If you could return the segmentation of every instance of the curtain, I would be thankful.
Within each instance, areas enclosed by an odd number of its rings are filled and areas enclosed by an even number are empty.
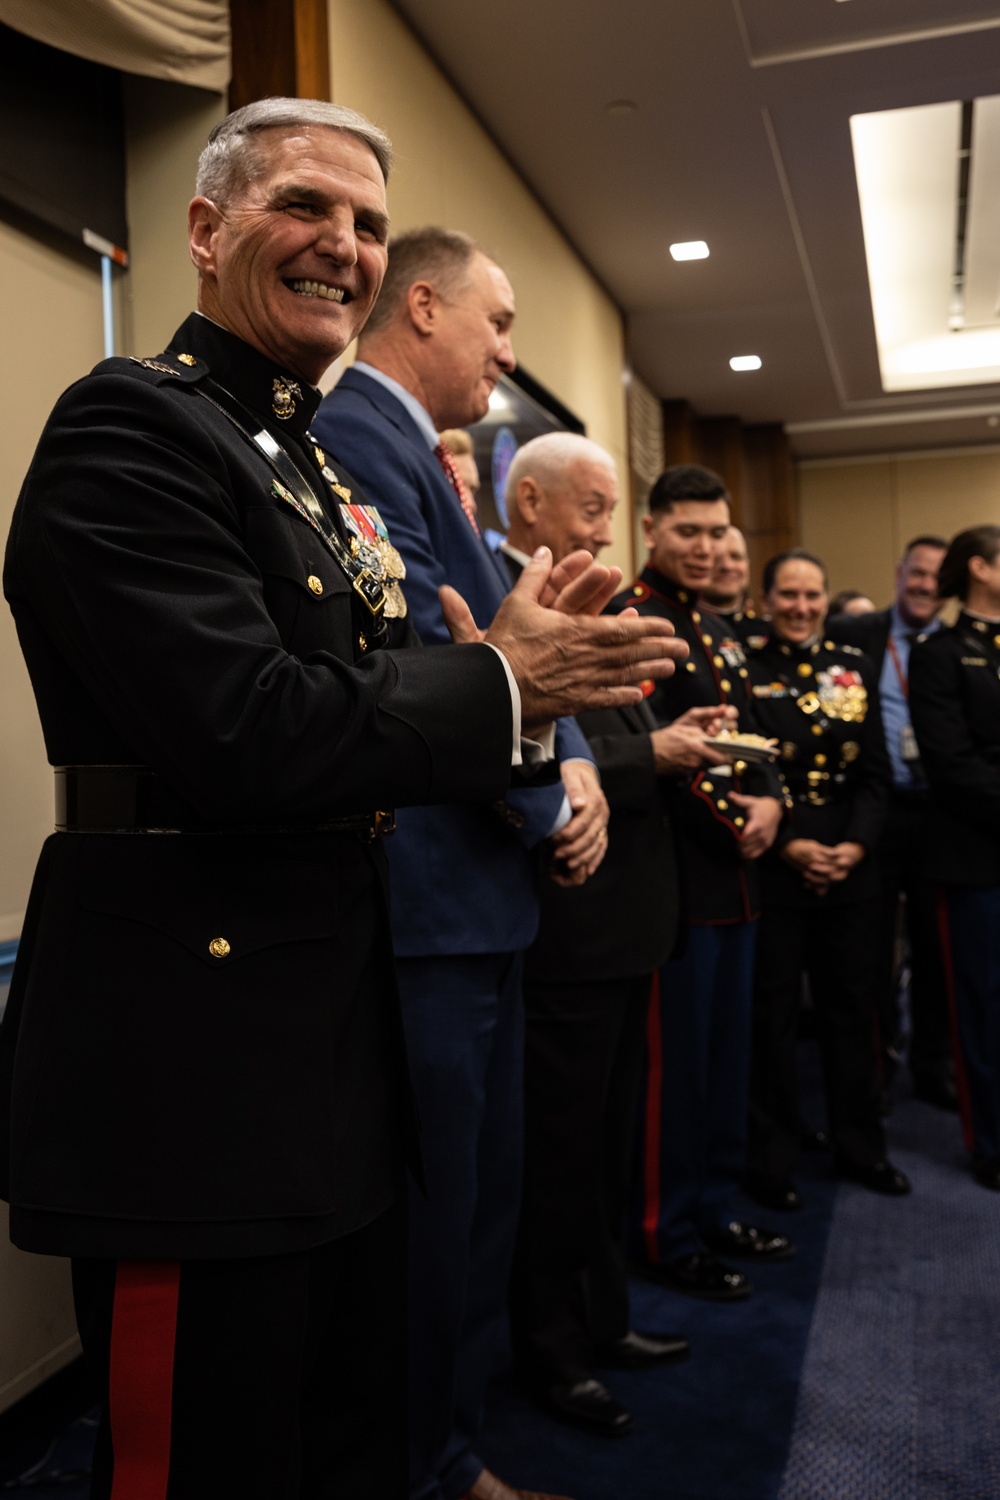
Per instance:
[[[0,0],[0,22],[45,44],[107,66],[135,74],[166,79],[223,93],[230,79],[230,34],[228,0],[76,0],[67,6],[66,0]]]

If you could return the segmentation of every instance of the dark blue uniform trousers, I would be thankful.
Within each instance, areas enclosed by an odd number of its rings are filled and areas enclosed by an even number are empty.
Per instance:
[[[664,964],[654,981],[647,1024],[647,1056],[640,1130],[639,1208],[632,1239],[639,1256],[655,1264],[703,1251],[705,1234],[726,1226],[734,1218],[733,1198],[745,1168],[751,1029],[752,988],[756,922],[690,927],[683,955]]]
[[[524,1024],[521,953],[397,959],[397,970],[427,1176],[428,1195],[411,1192],[411,1447],[410,1492],[414,1500],[457,1500],[477,1479],[484,1465],[475,1452],[486,1388],[505,1326],[506,1296],[520,1201],[523,1141]]]
[[[1000,1159],[1000,887],[950,886],[942,912],[942,936],[946,973],[954,1006],[958,1044],[957,1071],[967,1144],[976,1156]]]

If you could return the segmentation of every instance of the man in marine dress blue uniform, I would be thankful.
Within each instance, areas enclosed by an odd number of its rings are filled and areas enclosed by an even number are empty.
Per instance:
[[[393,935],[428,1178],[428,1200],[412,1195],[412,1495],[415,1500],[499,1499],[511,1491],[485,1469],[475,1450],[485,1391],[503,1318],[520,1194],[523,1097],[522,956],[538,930],[537,847],[551,834],[564,878],[578,879],[602,857],[607,812],[587,743],[574,724],[557,728],[557,751],[579,808],[571,817],[560,786],[513,791],[502,804],[406,810],[389,851],[393,890]],[[358,350],[359,358],[320,408],[315,430],[357,473],[382,513],[405,563],[410,618],[426,643],[448,638],[438,592],[445,583],[459,588],[481,626],[492,616],[509,585],[503,566],[482,540],[464,490],[438,446],[437,432],[482,418],[497,378],[515,365],[509,334],[514,315],[513,293],[505,274],[464,235],[431,228],[392,241],[386,283]]]
[[[783,788],[775,771],[720,754],[720,765],[696,774],[678,790],[673,802],[687,931],[683,949],[661,967],[654,988],[647,1028],[647,1065],[642,1141],[641,1202],[634,1237],[650,1273],[670,1287],[696,1297],[738,1301],[752,1290],[746,1276],[718,1255],[760,1262],[786,1258],[794,1252],[787,1237],[739,1220],[734,1199],[745,1167],[752,985],[758,883],[754,862],[773,842],[783,815]],[[736,710],[740,731],[755,730],[742,645],[725,620],[700,610],[698,602],[730,523],[729,497],[720,477],[697,465],[668,467],[652,487],[644,529],[650,560],[638,579],[611,607],[633,603],[643,613],[670,619],[691,650],[670,694],[650,682],[649,706],[660,723],[670,723],[693,706],[722,705]]]
[[[212,132],[190,211],[190,249],[199,274],[199,307],[156,360],[108,360],[62,397],[44,432],[16,509],[3,575],[57,776],[57,830],[41,852],[0,1041],[0,1168],[15,1244],[71,1258],[81,1339],[105,1396],[91,1494],[154,1494],[164,1500],[272,1500],[337,1492],[398,1500],[406,1486],[404,1155],[418,1167],[389,938],[380,837],[392,803],[503,796],[519,719],[532,728],[586,703],[588,686],[623,682],[666,642],[607,647],[601,622],[536,607],[531,587],[510,598],[483,646],[401,651],[402,626],[384,623],[394,585],[382,555],[362,564],[349,554],[336,500],[356,483],[307,436],[323,371],[363,325],[386,268],[388,139],[357,113],[316,101],[268,100],[235,113]],[[585,573],[561,601],[577,608],[589,587]],[[568,680],[566,646],[582,672]]]

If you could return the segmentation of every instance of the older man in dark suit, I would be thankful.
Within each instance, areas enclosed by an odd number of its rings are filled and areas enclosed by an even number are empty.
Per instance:
[[[393,929],[408,1044],[423,1132],[430,1198],[412,1199],[412,1500],[502,1500],[510,1490],[485,1469],[475,1450],[485,1390],[502,1321],[520,1197],[523,1054],[522,956],[539,923],[536,869],[540,848],[550,839],[559,879],[579,880],[597,866],[605,847],[606,805],[586,741],[574,724],[557,726],[555,742],[565,784],[511,792],[502,803],[405,811],[389,852],[393,889]],[[428,228],[392,241],[386,284],[359,346],[359,359],[322,405],[315,430],[357,473],[379,508],[404,561],[410,618],[426,644],[449,636],[438,593],[445,584],[459,588],[480,627],[490,619],[509,585],[503,566],[484,543],[463,485],[437,433],[484,416],[494,383],[515,364],[510,340],[515,298],[506,274],[463,234]]]
[[[526,1122],[525,1187],[512,1285],[511,1316],[515,1355],[527,1387],[554,1417],[603,1436],[620,1436],[631,1430],[631,1416],[596,1374],[602,1367],[641,1369],[686,1357],[688,1342],[676,1335],[632,1330],[623,1243],[651,976],[675,947],[680,918],[676,858],[664,794],[664,778],[703,768],[717,759],[704,740],[727,721],[724,708],[696,709],[662,729],[645,703],[578,717],[597,762],[611,810],[608,857],[584,887],[543,887],[540,933],[526,960]],[[515,583],[538,545],[547,545],[558,559],[581,547],[596,555],[612,541],[611,520],[618,498],[617,472],[612,455],[582,436],[560,432],[534,439],[517,452],[507,478],[506,499],[511,528],[500,549]]]
[[[927,872],[929,795],[910,718],[908,672],[911,643],[938,628],[937,576],[948,544],[941,536],[921,535],[910,541],[896,570],[896,599],[891,607],[852,617],[842,614],[827,621],[830,638],[861,649],[871,658],[879,678],[879,694],[885,739],[892,767],[892,786],[886,825],[877,851],[883,883],[880,953],[875,1000],[879,1020],[884,1062],[888,1073],[896,1066],[899,1027],[897,941],[902,914],[910,957],[910,1033],[908,1063],[917,1097],[946,1109],[958,1108],[951,1062],[947,994],[935,906],[935,891]]]

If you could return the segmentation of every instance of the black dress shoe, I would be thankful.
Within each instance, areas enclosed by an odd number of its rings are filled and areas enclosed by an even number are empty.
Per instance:
[[[725,1228],[706,1237],[706,1242],[713,1251],[759,1262],[781,1261],[792,1258],[796,1252],[794,1245],[787,1236],[770,1230],[734,1220]]]
[[[620,1339],[609,1345],[603,1346],[597,1353],[598,1366],[622,1369],[643,1369],[666,1363],[675,1363],[687,1358],[691,1352],[688,1340],[677,1334],[665,1333],[644,1333],[631,1330]]]
[[[650,1276],[668,1288],[696,1298],[721,1301],[743,1300],[751,1294],[752,1287],[747,1277],[741,1272],[726,1265],[709,1252],[699,1252],[646,1268]]]
[[[744,1189],[751,1198],[762,1206],[777,1211],[797,1211],[802,1209],[803,1203],[801,1196],[790,1179],[772,1177],[764,1173],[748,1172],[744,1181]]]
[[[600,1381],[590,1377],[570,1385],[554,1384],[543,1388],[538,1392],[541,1405],[555,1418],[600,1436],[621,1437],[630,1432],[633,1426],[632,1416]]]
[[[1000,1192],[1000,1160],[991,1157],[977,1156],[972,1159],[971,1169],[974,1180],[981,1185]]]
[[[959,1108],[959,1100],[957,1090],[951,1079],[945,1075],[931,1073],[914,1075],[914,1098],[951,1112],[957,1112]]]
[[[911,1193],[911,1185],[908,1178],[887,1160],[874,1163],[859,1163],[838,1157],[835,1162],[834,1170],[836,1175],[842,1178],[860,1183],[872,1191],[889,1196],[903,1196]]]

